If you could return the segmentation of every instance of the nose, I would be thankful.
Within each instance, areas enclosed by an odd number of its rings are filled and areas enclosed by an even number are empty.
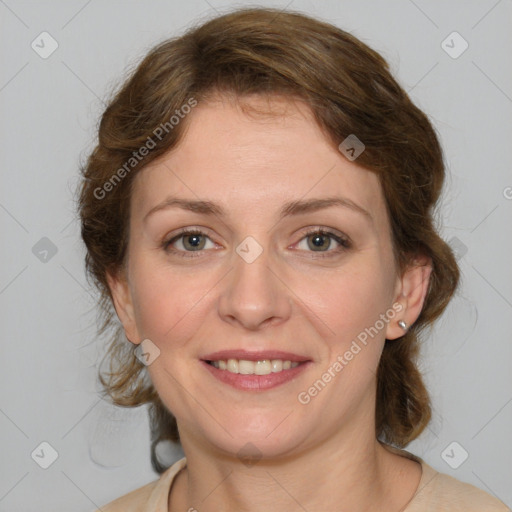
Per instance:
[[[277,325],[285,321],[290,317],[292,306],[291,293],[279,271],[278,265],[272,262],[267,249],[262,252],[254,261],[244,259],[236,253],[233,255],[234,267],[223,282],[223,287],[219,299],[218,308],[219,314],[223,320],[234,325],[238,324],[249,330],[256,330],[268,325]]]

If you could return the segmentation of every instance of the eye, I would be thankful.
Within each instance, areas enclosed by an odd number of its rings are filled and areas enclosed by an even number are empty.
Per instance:
[[[317,253],[316,258],[330,257],[351,248],[351,242],[347,237],[329,230],[320,228],[315,228],[306,232],[303,237],[297,245],[303,251]],[[183,229],[181,232],[169,239],[163,241],[162,246],[165,251],[173,253],[183,257],[195,257],[200,256],[203,250],[215,248],[215,244],[210,239],[206,233],[198,229]],[[211,245],[207,246],[209,240]]]
[[[170,252],[179,253],[180,256],[189,257],[194,257],[194,254],[183,254],[186,253],[192,253],[201,251],[207,249],[214,248],[214,244],[204,232],[194,229],[186,229],[169,239],[164,241],[162,245],[164,249]],[[209,240],[213,247],[207,247],[207,241]]]
[[[319,228],[315,228],[308,231],[298,244],[299,248],[310,252],[321,253],[327,253],[326,255],[322,254],[318,257],[329,257],[344,251],[350,248],[351,244],[348,238],[329,230]],[[338,247],[332,248],[336,243]]]

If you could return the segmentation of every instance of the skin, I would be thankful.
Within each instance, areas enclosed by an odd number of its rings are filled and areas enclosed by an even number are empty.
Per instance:
[[[169,499],[169,510],[230,511],[289,510],[398,511],[412,498],[421,477],[421,465],[384,449],[375,437],[376,370],[386,338],[391,341],[405,333],[396,323],[402,318],[410,326],[421,313],[431,269],[428,261],[419,259],[399,276],[392,254],[390,226],[378,177],[345,158],[315,123],[307,105],[274,95],[270,100],[255,96],[244,100],[247,106],[273,110],[273,115],[249,115],[238,104],[222,96],[199,104],[187,118],[187,132],[179,145],[139,173],[134,181],[127,261],[123,272],[108,277],[114,303],[128,339],[135,344],[149,338],[161,352],[147,370],[163,402],[176,417],[188,466],[177,475]],[[278,349],[308,356],[313,363],[293,380],[267,391],[240,391],[217,380],[199,362],[201,356],[218,350],[238,348],[250,350]],[[402,308],[307,405],[299,403],[297,395],[306,390],[344,353],[360,332],[374,324],[394,304]],[[288,201],[337,196],[347,198],[370,213],[372,220],[350,208],[337,206],[278,220],[278,211]],[[213,201],[226,210],[225,218],[169,207],[144,217],[170,195],[184,199]],[[161,244],[186,227],[201,229],[206,235],[200,252],[194,252],[182,237],[166,250]],[[305,234],[308,228],[324,228],[349,237],[353,245],[346,249],[329,237],[322,239],[322,253]],[[253,236],[264,252],[249,264],[234,250],[247,236]],[[249,468],[236,455],[249,441],[262,458]]]

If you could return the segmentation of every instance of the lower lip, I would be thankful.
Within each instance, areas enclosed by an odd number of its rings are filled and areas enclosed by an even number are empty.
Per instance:
[[[304,362],[293,368],[279,372],[273,373],[266,375],[246,375],[233,373],[227,370],[220,370],[202,360],[200,361],[202,365],[217,379],[239,390],[256,391],[271,389],[290,381],[295,378],[307,368],[311,363],[311,361]]]

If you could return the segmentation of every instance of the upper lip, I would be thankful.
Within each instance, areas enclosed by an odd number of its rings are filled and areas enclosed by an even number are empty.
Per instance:
[[[235,350],[225,350],[219,351],[205,355],[201,359],[205,361],[213,361],[233,359],[255,361],[278,359],[284,361],[288,360],[292,362],[301,362],[310,361],[311,359],[305,356],[277,350],[253,351],[249,351],[241,349],[237,349]]]

